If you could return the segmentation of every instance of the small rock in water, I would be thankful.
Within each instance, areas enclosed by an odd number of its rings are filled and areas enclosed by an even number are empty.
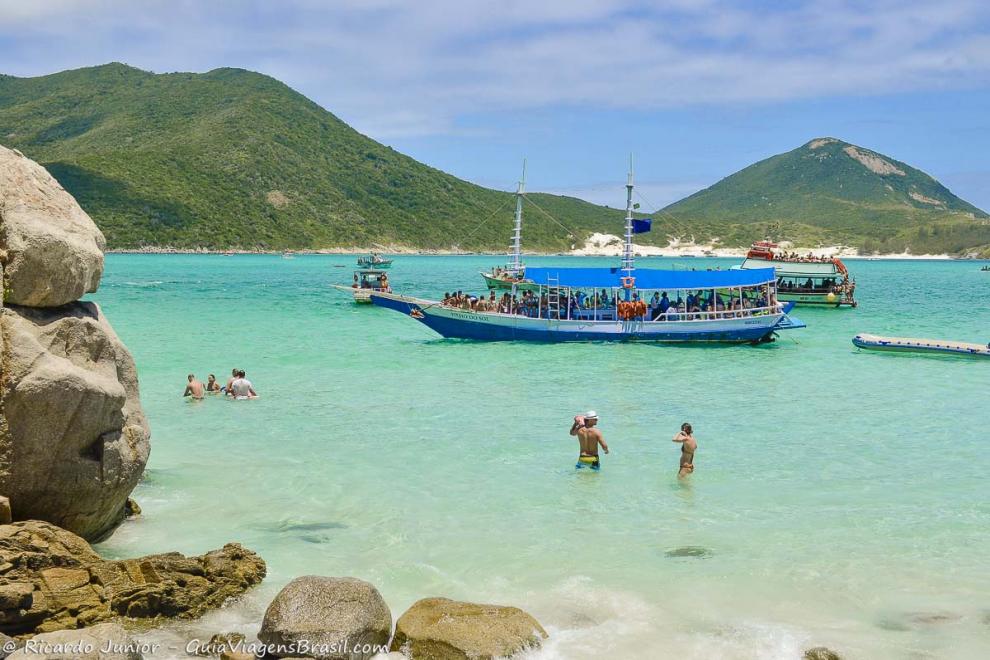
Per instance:
[[[127,498],[125,505],[124,513],[127,518],[133,517],[141,515],[142,511],[141,508],[136,501],[132,498]]]
[[[321,533],[332,530],[346,529],[347,525],[336,522],[297,522],[285,520],[260,526],[263,530],[279,534],[291,535],[306,543],[319,544],[331,543],[334,539],[331,534]]]
[[[280,531],[321,531],[333,529],[341,529],[346,528],[345,524],[334,522],[304,523],[289,523],[281,523],[276,527]]]
[[[841,656],[837,653],[826,647],[817,647],[806,650],[803,656],[803,660],[842,660]]]
[[[669,558],[710,558],[714,553],[709,549],[699,546],[682,546],[677,548],[672,549],[665,552],[665,556]]]
[[[924,625],[936,625],[959,621],[962,619],[961,615],[933,612],[923,613],[912,614],[909,618],[912,622]]]
[[[258,637],[261,642],[280,648],[275,654],[282,657],[291,656],[300,649],[309,648],[307,655],[324,660],[343,658],[350,660],[366,660],[387,647],[392,627],[391,613],[379,592],[372,584],[357,579],[315,576],[303,576],[293,580],[280,591],[266,610]],[[350,647],[350,654],[341,651]]]
[[[878,621],[876,626],[884,630],[899,632],[904,632],[909,630],[910,628],[905,622],[889,618],[883,618]]]
[[[958,614],[939,612],[915,612],[886,617],[877,622],[877,626],[883,629],[900,632],[908,631],[921,626],[937,626],[960,621],[963,617]]]
[[[329,543],[332,539],[326,535],[319,535],[305,534],[297,537],[301,540],[308,543],[317,544]]]
[[[469,603],[440,598],[426,598],[416,602],[396,622],[395,633],[391,643],[391,650],[404,652],[412,658],[463,659],[471,658],[488,659],[499,657],[510,657],[524,650],[540,647],[547,634],[540,624],[529,614],[515,607]]]

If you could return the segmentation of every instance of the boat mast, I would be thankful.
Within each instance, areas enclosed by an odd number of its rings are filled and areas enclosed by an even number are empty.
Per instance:
[[[523,198],[525,190],[526,161],[524,158],[522,174],[522,177],[518,184],[516,195],[516,200],[515,221],[511,247],[512,251],[510,255],[511,259],[507,269],[513,276],[517,276],[523,269],[523,265],[521,259],[521,238]]]
[[[626,185],[627,195],[625,237],[624,252],[622,262],[622,269],[627,277],[632,277],[634,269],[634,257],[632,240],[633,232],[633,190],[634,186],[633,157],[634,156],[630,155],[630,166]]]

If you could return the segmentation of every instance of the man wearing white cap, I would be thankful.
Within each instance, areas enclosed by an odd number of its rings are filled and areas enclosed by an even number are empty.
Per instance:
[[[598,451],[599,444],[606,455],[610,452],[600,430],[596,428],[598,417],[596,411],[589,411],[583,415],[575,416],[570,432],[570,436],[578,436],[580,445],[580,454],[576,467],[580,468],[588,466],[596,470],[600,468],[600,462]]]

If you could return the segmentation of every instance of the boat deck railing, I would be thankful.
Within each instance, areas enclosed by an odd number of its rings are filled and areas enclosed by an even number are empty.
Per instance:
[[[633,322],[651,323],[672,322],[693,322],[749,318],[783,313],[783,305],[777,305],[743,309],[694,312],[686,312],[668,311],[653,318],[656,308],[648,308],[645,315],[626,320]],[[563,308],[560,315],[547,316],[545,306],[538,314],[522,313],[508,313],[493,311],[481,311],[448,306],[441,306],[446,309],[484,315],[508,318],[528,318],[536,320],[581,321],[614,321],[618,319],[616,308],[570,310],[570,315]]]
[[[837,295],[846,295],[847,291],[842,290],[841,288],[833,287],[814,287],[810,288],[804,287],[778,287],[778,293],[783,294],[789,294],[793,293],[798,294],[819,294],[826,295],[830,293]]]

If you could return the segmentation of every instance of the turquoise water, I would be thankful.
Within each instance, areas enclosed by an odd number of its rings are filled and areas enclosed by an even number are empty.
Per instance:
[[[397,617],[417,598],[436,595],[518,605],[535,615],[552,635],[537,658],[795,658],[808,646],[826,644],[853,658],[979,658],[990,649],[989,361],[856,352],[849,339],[858,332],[990,341],[990,274],[967,262],[851,262],[861,306],[855,310],[798,309],[808,327],[767,346],[677,347],[629,344],[551,345],[446,341],[396,312],[356,305],[327,285],[351,280],[353,257],[110,255],[97,299],[136,359],[154,443],[146,478],[134,493],[145,515],[124,525],[100,550],[115,557],[173,550],[197,554],[234,539],[259,552],[270,566],[266,584],[226,611],[158,634],[167,639],[234,629],[254,634],[266,603],[285,582],[301,574],[354,575],[377,584]],[[435,295],[453,287],[480,290],[478,271],[499,260],[488,257],[398,257],[390,277],[396,291]],[[243,367],[263,398],[250,402],[182,401],[186,373],[226,375]],[[598,474],[573,470],[577,442],[566,434],[573,414],[595,407],[612,453]],[[669,440],[684,420],[693,423],[699,443],[695,474],[682,484],[675,478],[679,448]],[[638,265],[694,267],[733,261],[644,259]],[[612,260],[544,258],[529,263],[608,264]]]

